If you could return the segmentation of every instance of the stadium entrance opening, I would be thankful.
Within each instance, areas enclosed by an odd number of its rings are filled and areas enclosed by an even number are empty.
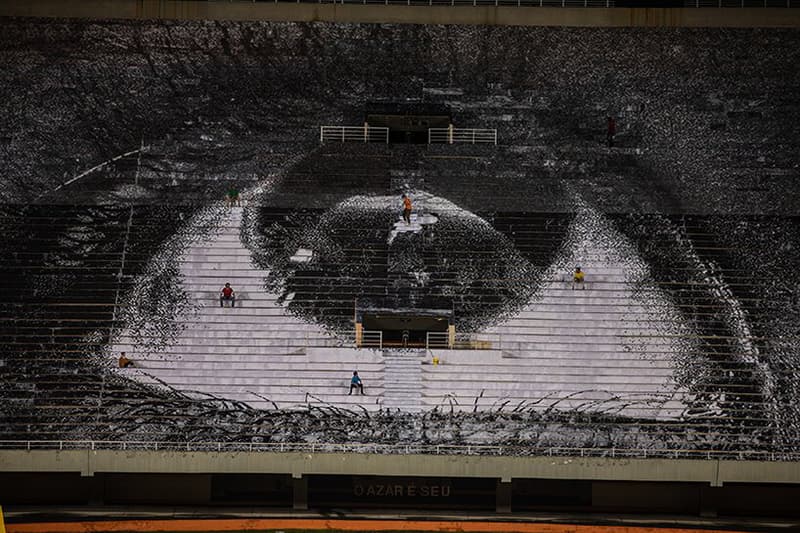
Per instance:
[[[368,114],[366,120],[370,127],[385,127],[389,129],[389,143],[428,144],[428,129],[433,128],[448,128],[452,119],[449,115],[427,114]]]
[[[449,345],[449,340],[454,333],[452,310],[420,309],[397,310],[393,309],[363,309],[356,312],[356,336],[358,345],[366,347],[414,347],[419,348],[433,345],[437,347],[445,347]]]

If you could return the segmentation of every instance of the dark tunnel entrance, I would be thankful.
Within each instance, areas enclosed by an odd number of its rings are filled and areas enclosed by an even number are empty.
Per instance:
[[[367,122],[370,127],[387,127],[389,130],[389,142],[394,143],[417,144],[428,144],[428,130],[431,128],[446,128],[449,126],[451,119],[449,115],[399,115],[373,114],[367,116]]]
[[[401,103],[371,103],[366,105],[365,121],[372,127],[386,127],[389,131],[389,143],[422,144],[428,143],[428,130],[432,128],[448,128],[452,120],[449,110],[444,106],[414,102],[405,102]]]
[[[447,310],[421,309],[396,310],[392,309],[365,309],[357,313],[357,328],[356,335],[367,341],[366,344],[372,344],[376,341],[374,337],[379,331],[381,347],[425,347],[432,343],[439,345],[448,343],[448,339],[453,325],[452,312]]]

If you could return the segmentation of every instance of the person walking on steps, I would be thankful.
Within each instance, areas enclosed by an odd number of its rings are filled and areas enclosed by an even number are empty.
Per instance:
[[[241,206],[238,189],[234,186],[230,186],[227,192],[226,197],[226,203],[228,207]]]
[[[585,289],[584,280],[584,274],[581,270],[581,266],[577,266],[573,275],[573,282],[572,287],[573,291],[578,285],[582,290]]]
[[[226,283],[224,287],[220,290],[220,307],[224,307],[224,302],[229,300],[231,308],[235,307],[235,294],[233,289],[231,288],[230,283]]]
[[[360,390],[361,395],[364,395],[363,383],[358,375],[358,371],[353,371],[353,375],[351,379],[350,386],[350,390],[348,396],[352,394],[354,387]]]
[[[614,139],[616,132],[616,122],[614,118],[608,115],[607,120],[607,143],[609,147],[614,147]]]
[[[412,203],[409,197],[405,194],[402,195],[403,205],[403,211],[402,216],[404,221],[409,225],[411,221],[410,218],[412,210]]]

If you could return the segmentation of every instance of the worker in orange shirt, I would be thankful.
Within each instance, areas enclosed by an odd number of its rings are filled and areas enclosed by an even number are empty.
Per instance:
[[[403,203],[403,212],[402,216],[404,221],[408,224],[410,224],[410,218],[412,210],[412,203],[409,197],[405,194],[402,195]]]

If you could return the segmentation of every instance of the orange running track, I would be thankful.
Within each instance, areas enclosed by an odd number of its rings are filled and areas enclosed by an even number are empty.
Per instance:
[[[724,530],[641,527],[616,525],[606,526],[550,524],[511,522],[497,522],[393,520],[298,519],[218,519],[198,520],[177,519],[173,520],[129,520],[6,524],[7,533],[84,533],[117,532],[204,532],[290,530],[378,531],[423,531],[478,533],[482,532],[501,533],[708,533],[742,533]]]

